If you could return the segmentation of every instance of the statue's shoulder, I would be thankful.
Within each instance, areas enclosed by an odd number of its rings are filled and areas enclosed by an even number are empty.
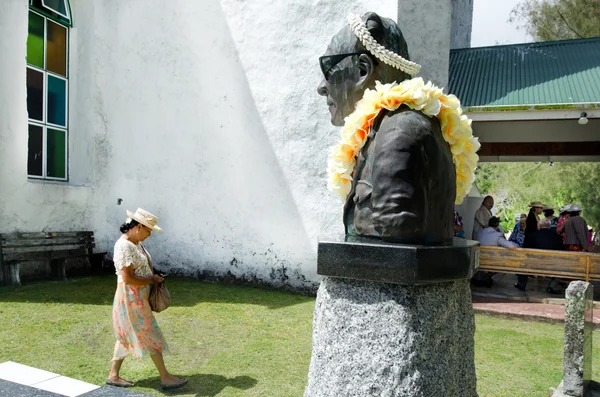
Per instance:
[[[433,134],[440,131],[440,124],[436,117],[429,117],[420,111],[412,109],[404,105],[393,111],[387,112],[382,119],[378,128],[378,134],[392,134],[412,139],[418,142],[428,139]]]

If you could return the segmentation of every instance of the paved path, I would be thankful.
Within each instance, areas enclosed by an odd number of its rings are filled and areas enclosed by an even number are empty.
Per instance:
[[[74,379],[66,377],[50,372],[9,361],[9,362],[0,363],[0,396],[21,397],[60,397],[64,396],[73,397],[144,397],[149,395],[121,388],[108,386],[98,386]]]
[[[565,309],[564,305],[556,304],[520,302],[512,300],[482,297],[480,296],[473,296],[473,309],[477,313],[507,317],[513,317],[539,321],[556,322],[564,322],[565,314]],[[600,310],[595,310],[593,320],[595,329],[600,329]]]
[[[548,279],[543,277],[530,277],[528,283],[526,291],[521,291],[512,286],[516,281],[516,276],[508,274],[497,274],[493,276],[494,284],[491,288],[472,286],[473,306],[476,313],[508,317],[513,317],[541,321],[564,323],[565,312],[564,301],[564,289],[559,295],[548,294],[546,290]],[[600,329],[600,301],[594,301],[594,324],[596,329]],[[600,285],[596,284],[594,290],[595,300],[600,296]]]

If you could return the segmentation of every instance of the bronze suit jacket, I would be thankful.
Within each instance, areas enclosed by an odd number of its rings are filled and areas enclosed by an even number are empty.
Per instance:
[[[376,237],[386,241],[415,244],[439,244],[453,241],[453,214],[456,191],[455,170],[449,146],[443,138],[439,121],[436,117],[430,118],[418,111],[403,106],[393,112],[387,112],[379,115],[365,144],[361,151],[354,170],[352,186],[344,208],[344,223],[347,235]]]

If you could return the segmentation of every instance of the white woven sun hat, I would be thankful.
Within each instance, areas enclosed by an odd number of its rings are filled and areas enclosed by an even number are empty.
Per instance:
[[[145,210],[138,208],[135,213],[128,210],[126,211],[128,218],[134,220],[156,232],[161,232],[163,228],[157,227],[158,217]]]

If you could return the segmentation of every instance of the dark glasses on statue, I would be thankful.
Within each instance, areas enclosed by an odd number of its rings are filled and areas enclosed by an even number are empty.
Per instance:
[[[319,60],[320,66],[324,76],[326,80],[329,78],[331,73],[331,69],[337,65],[340,62],[347,57],[355,55],[366,54],[371,54],[367,51],[364,50],[362,51],[331,55],[320,56]]]

